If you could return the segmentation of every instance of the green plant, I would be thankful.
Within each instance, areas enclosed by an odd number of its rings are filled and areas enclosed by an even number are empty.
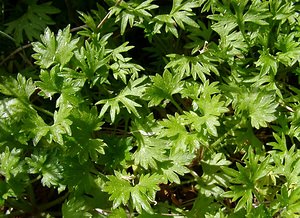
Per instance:
[[[105,0],[106,6],[98,5],[91,13],[79,12],[84,25],[72,30],[69,25],[56,33],[47,27],[38,42],[32,42],[33,54],[24,61],[34,63],[34,67],[14,74],[4,61],[0,81],[0,204],[4,217],[22,216],[107,217],[161,217],[165,216],[182,217],[299,217],[300,206],[299,193],[300,188],[299,117],[299,74],[300,46],[299,5],[298,1],[282,0],[259,1],[174,0],[166,3],[150,0]],[[5,33],[10,35],[16,21],[12,21]],[[10,36],[18,42],[23,42],[21,34]],[[49,4],[38,6],[46,10]],[[50,24],[44,20],[42,26]],[[30,6],[36,6],[36,0]],[[47,196],[38,196],[42,192]]]

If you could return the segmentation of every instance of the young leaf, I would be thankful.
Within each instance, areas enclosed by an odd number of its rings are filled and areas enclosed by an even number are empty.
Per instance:
[[[172,95],[178,93],[182,90],[183,86],[183,82],[181,80],[179,76],[172,75],[168,70],[165,70],[162,77],[159,74],[155,74],[157,75],[151,77],[152,84],[151,86],[146,88],[144,96],[147,100],[151,100],[148,104],[149,107],[156,106],[160,104],[164,99],[172,100],[173,99]]]
[[[34,62],[42,68],[49,68],[51,65],[58,64],[62,67],[66,65],[69,62],[73,55],[73,51],[76,47],[79,40],[78,38],[72,40],[70,32],[70,25],[64,29],[59,30],[55,38],[53,31],[52,33],[49,28],[45,29],[44,35],[41,35],[41,39],[42,43],[40,42],[35,42],[31,45],[33,45],[33,49],[36,53],[31,56],[38,61]]]
[[[25,77],[20,74],[18,74],[16,80],[12,77],[0,77],[0,93],[5,94],[3,95],[13,96],[20,99],[23,103],[28,103],[30,96],[32,95],[36,88],[31,78],[27,80],[26,79]]]
[[[75,57],[75,61],[81,70],[84,75],[86,79],[88,79],[92,80],[96,75],[97,74],[99,74],[103,76],[104,72],[103,71],[108,69],[107,68],[106,64],[107,65],[110,59],[110,56],[105,48],[106,43],[107,45],[107,40],[111,34],[107,34],[101,38],[99,44],[101,45],[94,45],[94,43],[90,43],[87,41],[85,42],[85,46],[83,47],[79,50],[74,51]],[[101,68],[105,69],[101,70]]]
[[[154,4],[152,4],[153,0],[148,0],[144,1],[141,1],[143,2],[137,1],[127,2],[123,1],[119,4],[111,8],[111,14],[115,14],[116,16],[115,22],[117,22],[121,21],[121,25],[120,30],[122,36],[125,32],[126,28],[128,24],[132,27],[138,23],[143,23],[144,21],[148,21],[152,17],[151,10],[158,8],[158,6]]]
[[[111,195],[109,199],[113,201],[113,207],[114,209],[120,206],[121,204],[126,205],[129,203],[129,199],[131,199],[133,208],[137,210],[140,214],[144,210],[149,213],[153,213],[150,203],[154,202],[155,198],[155,194],[157,190],[159,190],[158,184],[161,177],[155,174],[151,175],[147,174],[148,175],[141,175],[139,181],[136,185],[132,184],[132,179],[133,179],[130,175],[122,173],[115,171],[115,176],[108,176],[109,181],[107,182],[105,188],[104,186],[104,191],[109,193]]]
[[[37,150],[34,154],[32,154],[30,158],[26,158],[26,161],[29,167],[29,172],[32,174],[40,174],[42,177],[41,181],[44,186],[51,187],[56,187],[60,186],[60,190],[64,190],[65,186],[61,184],[63,177],[62,173],[63,169],[62,165],[60,163],[60,155],[54,150],[50,152],[52,153],[46,153],[50,151],[48,150],[38,152]]]
[[[144,136],[140,142],[139,142],[137,151],[134,153],[132,157],[134,161],[135,165],[139,165],[146,169],[150,168],[157,169],[157,162],[161,162],[165,160],[166,159],[165,152],[166,152],[164,144],[166,144],[167,143],[163,140],[158,139]]]
[[[182,176],[190,171],[187,167],[191,162],[194,156],[193,154],[186,153],[180,152],[178,152],[174,154],[170,154],[167,160],[162,162],[158,164],[159,166],[159,172],[163,178],[163,183],[168,183],[168,181],[172,183],[174,182],[178,184],[182,183],[181,182],[180,179],[178,175]]]
[[[190,123],[193,123],[194,127],[200,131],[200,127],[199,124],[205,124],[207,129],[208,133],[214,136],[218,135],[216,127],[220,126],[220,122],[218,120],[220,116],[224,113],[228,111],[228,109],[224,106],[225,102],[220,100],[221,95],[214,95],[214,96],[203,97],[195,101],[199,108],[200,113],[204,115],[202,116],[196,116],[195,118],[196,113],[190,112],[192,113],[186,113],[187,117],[187,121],[188,119]]]
[[[224,193],[223,196],[226,197],[231,197],[233,201],[239,200],[235,208],[235,212],[246,206],[248,214],[251,210],[252,206],[253,194],[257,199],[261,199],[261,193],[257,190],[260,190],[262,184],[260,184],[260,180],[267,175],[270,169],[268,166],[269,162],[269,158],[265,158],[259,163],[260,159],[259,155],[254,155],[253,150],[249,148],[246,162],[246,166],[244,168],[241,164],[237,163],[237,167],[238,171],[232,169],[227,167],[222,167],[223,171],[228,175],[232,177],[232,180],[230,181],[233,185],[229,187],[231,190]]]
[[[176,23],[180,28],[184,29],[185,27],[184,23],[188,25],[193,27],[198,28],[199,26],[191,17],[195,15],[192,11],[192,9],[198,7],[198,3],[189,1],[182,2],[182,0],[174,0],[170,14],[166,14],[158,15],[154,17],[152,23],[155,23],[154,29],[154,33],[160,33],[160,29],[165,25],[165,30],[166,32],[170,32],[177,38],[179,37],[178,32],[176,28]]]
[[[251,92],[244,90],[244,92],[240,93],[238,102],[235,106],[235,109],[236,107],[238,113],[245,111],[247,113],[251,120],[251,125],[256,128],[259,129],[259,127],[266,127],[268,123],[273,121],[276,120],[275,112],[278,105],[278,104],[275,100],[275,99],[274,95],[265,93],[261,91],[253,91]]]
[[[100,112],[100,117],[103,116],[110,106],[110,116],[113,123],[115,119],[115,116],[120,113],[120,108],[119,103],[122,103],[130,114],[132,112],[135,116],[139,117],[138,111],[137,111],[136,107],[141,107],[141,105],[137,103],[126,96],[134,96],[138,97],[142,96],[143,93],[145,89],[145,85],[139,85],[147,78],[145,77],[141,77],[141,78],[134,80],[129,81],[129,83],[116,97],[108,99],[98,101],[96,104],[104,104]]]
[[[213,64],[214,59],[204,54],[201,54],[195,57],[193,56],[191,57],[182,55],[174,54],[168,54],[170,55],[166,55],[172,60],[164,67],[167,68],[171,68],[176,72],[180,73],[180,78],[188,77],[192,74],[194,81],[198,78],[200,78],[204,84],[205,80],[206,82],[206,76],[204,75],[210,75],[210,72],[214,72],[217,75],[219,75],[218,69],[215,67],[214,62]]]
[[[158,136],[160,138],[166,138],[171,140],[171,153],[176,153],[180,151],[186,151],[187,149],[191,152],[195,152],[195,149],[199,148],[199,139],[198,135],[194,133],[190,133],[186,130],[186,126],[185,125],[189,123],[186,121],[184,116],[180,116],[180,115],[176,113],[175,116],[167,115],[168,119],[164,119],[158,123],[161,127],[161,131],[160,129]]]

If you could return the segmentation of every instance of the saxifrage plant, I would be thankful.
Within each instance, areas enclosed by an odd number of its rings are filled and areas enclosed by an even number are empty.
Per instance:
[[[3,217],[26,216],[65,217],[300,217],[300,155],[299,151],[300,129],[299,99],[300,22],[298,1],[282,0],[254,1],[176,0],[166,2],[150,0],[106,0],[107,8],[102,5],[88,13],[80,12],[80,17],[85,25],[71,30],[69,25],[55,34],[48,26],[37,42],[32,42],[33,52],[31,61],[35,67],[29,72],[25,70],[15,75],[9,75],[9,68],[3,63],[0,91],[0,150],[0,201]],[[32,10],[39,12],[43,19],[36,21],[24,16],[19,19],[36,25],[33,32],[24,30],[29,40],[36,38],[36,31],[52,23],[47,14],[59,13],[57,8],[34,1],[26,16],[37,16],[30,14]],[[17,21],[12,21],[3,33],[11,35],[19,43],[24,41],[22,30]]]

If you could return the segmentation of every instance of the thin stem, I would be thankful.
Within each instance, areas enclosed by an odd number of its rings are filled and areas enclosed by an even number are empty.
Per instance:
[[[258,201],[258,202],[260,205],[263,201],[260,195],[256,189],[253,190],[255,196]]]
[[[34,208],[35,206],[36,208],[36,201],[35,192],[34,194],[32,183],[29,183],[29,185],[28,190],[29,188],[28,192],[30,197],[30,201]]]
[[[98,29],[102,27],[105,22],[110,18],[111,14],[111,9],[101,21],[98,25],[97,27]],[[115,3],[114,7],[118,6],[122,1],[123,0],[119,0]]]
[[[25,45],[18,48],[9,55],[3,60],[1,61],[0,66],[2,66],[5,62],[11,58],[16,54],[22,51],[27,48],[31,47],[32,46],[31,42],[30,44]]]
[[[69,192],[66,193],[66,194],[48,203],[41,205],[39,208],[40,211],[44,211],[54,206],[59,204],[65,200],[69,195]]]
[[[213,143],[208,147],[212,149],[215,150],[216,150],[216,147],[230,134],[240,126],[240,124],[244,121],[242,120],[239,122],[230,129],[220,137]]]
[[[239,6],[234,6],[237,16],[237,22],[240,29],[243,37],[248,46],[248,48],[251,48],[251,45],[245,32],[245,28],[243,20],[243,14]]]
[[[181,115],[183,112],[183,110],[180,106],[174,99],[171,95],[170,99],[171,103],[177,108]]]
[[[70,28],[70,32],[76,32],[83,29],[88,27],[86,24],[84,25],[80,25],[82,26],[75,27],[71,29]]]
[[[2,35],[7,38],[14,42],[15,44],[15,39],[11,37],[11,36],[6,33],[2,31],[0,31],[0,35]]]
[[[36,108],[36,110],[41,112],[52,117],[54,117],[54,114],[53,113],[38,106],[34,105],[32,105],[35,110]]]

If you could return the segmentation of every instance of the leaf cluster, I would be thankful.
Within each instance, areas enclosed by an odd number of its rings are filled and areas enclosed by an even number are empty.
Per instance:
[[[4,216],[40,216],[55,217],[56,212],[65,217],[160,217],[164,215],[179,217],[298,217],[300,209],[300,154],[298,149],[300,137],[299,88],[300,35],[298,2],[287,0],[260,1],[174,0],[167,3],[150,0],[145,1],[137,0],[119,1],[106,0],[103,4],[99,4],[90,12],[80,12],[80,18],[84,23],[78,32],[69,26],[55,32],[48,27],[53,22],[48,15],[60,12],[49,3],[39,4],[35,1],[29,3],[28,11],[24,16],[9,23],[6,32],[19,43],[23,42],[23,30],[29,40],[38,39],[37,34],[43,29],[40,40],[32,42],[33,54],[24,60],[25,70],[16,72],[10,71],[10,66],[3,64],[0,82],[0,207]],[[24,28],[27,22],[36,23],[36,27]],[[41,200],[38,195],[40,190],[46,193]],[[37,16],[42,18],[37,22],[33,21]]]

